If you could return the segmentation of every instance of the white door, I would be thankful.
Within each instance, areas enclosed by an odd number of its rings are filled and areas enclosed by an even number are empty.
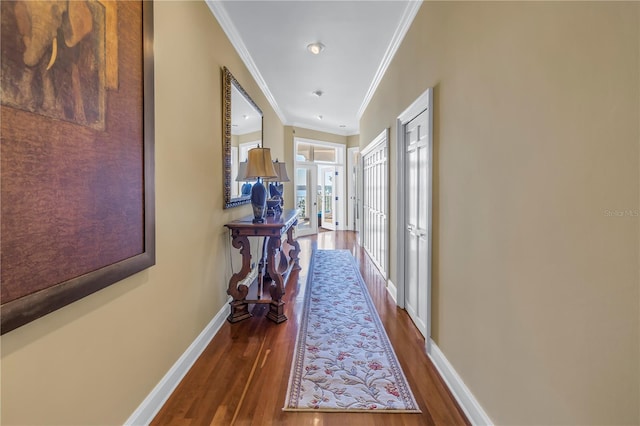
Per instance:
[[[318,191],[317,176],[317,166],[313,165],[299,165],[296,167],[295,180],[295,198],[296,196],[295,205],[298,210],[298,224],[296,228],[296,234],[300,236],[316,234],[318,229],[318,219],[317,196]]]
[[[358,216],[357,211],[357,195],[356,191],[357,185],[357,167],[359,156],[359,148],[355,147],[353,148],[348,148],[347,167],[347,173],[344,175],[347,176],[347,183],[348,187],[347,191],[348,195],[347,204],[347,218],[345,221],[345,230],[357,230],[356,221]]]
[[[363,195],[362,200],[362,245],[367,253],[382,275],[387,279],[388,257],[388,169],[387,165],[388,157],[387,152],[388,130],[386,129],[362,150]]]
[[[330,167],[320,167],[320,196],[317,201],[321,201],[321,227],[331,230],[336,230],[336,191],[337,187],[336,178],[336,168],[332,166]]]
[[[432,174],[431,143],[429,120],[430,110],[425,110],[405,125],[405,153],[404,158],[405,180],[405,266],[405,308],[418,328],[428,341],[429,335],[428,325],[429,321],[430,286],[431,266],[430,245],[431,237],[430,210],[431,178]]]

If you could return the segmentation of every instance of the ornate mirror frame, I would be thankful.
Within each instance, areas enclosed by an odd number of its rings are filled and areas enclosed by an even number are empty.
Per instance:
[[[260,116],[260,139],[262,142],[263,136],[263,114],[261,110],[242,87],[227,68],[225,66],[222,70],[223,74],[223,182],[224,204],[225,209],[239,206],[250,203],[250,196],[231,197],[231,186],[236,177],[232,175],[232,90],[233,85],[249,104]]]

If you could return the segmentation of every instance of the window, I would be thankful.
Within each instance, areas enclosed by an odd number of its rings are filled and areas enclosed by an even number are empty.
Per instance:
[[[337,148],[331,147],[299,142],[296,147],[296,160],[302,162],[338,163]]]

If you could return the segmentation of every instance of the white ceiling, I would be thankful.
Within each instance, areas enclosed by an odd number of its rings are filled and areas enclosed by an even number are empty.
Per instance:
[[[208,5],[283,123],[289,125],[346,135],[359,134],[359,120],[395,52],[419,8],[420,1],[387,1],[227,1],[207,0]],[[326,46],[319,55],[313,55],[306,48],[307,44],[319,41]],[[312,93],[320,89],[324,94],[319,98]]]

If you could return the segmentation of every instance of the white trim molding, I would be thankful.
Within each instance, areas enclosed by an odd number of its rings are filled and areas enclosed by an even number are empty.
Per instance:
[[[387,291],[395,303],[397,304],[397,288],[393,282],[389,279],[387,281]]]
[[[381,62],[359,109],[357,115],[358,120],[360,120],[377,89],[392,60],[400,46],[414,19],[422,3],[422,0],[416,0],[414,1],[409,1],[407,5],[390,43]]]
[[[178,385],[210,342],[220,329],[224,323],[229,313],[228,303],[226,303],[180,357],[133,413],[125,422],[124,425],[129,426],[147,425],[151,422]]]
[[[432,339],[429,346],[428,354],[434,365],[447,386],[471,423],[473,425],[493,426],[493,423],[479,403],[450,363]]]

